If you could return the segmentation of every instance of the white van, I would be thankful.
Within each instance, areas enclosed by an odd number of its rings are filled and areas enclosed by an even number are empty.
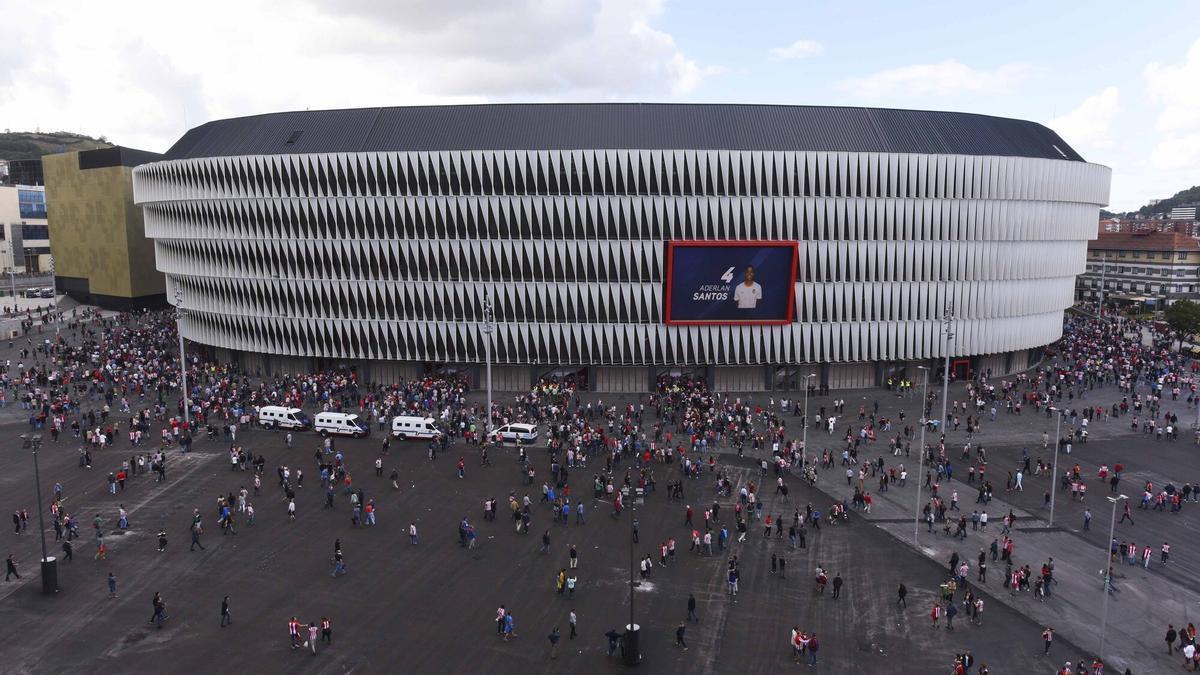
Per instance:
[[[323,436],[334,435],[348,435],[356,438],[365,437],[369,434],[369,424],[362,420],[357,414],[336,412],[321,412],[316,415],[314,420],[313,429]]]
[[[397,416],[392,419],[392,435],[399,440],[411,439],[430,439],[439,436],[441,432],[437,429],[434,418],[429,417]]]
[[[531,444],[536,442],[538,438],[538,431],[536,425],[523,423],[511,423],[502,426],[494,430],[493,434],[503,442],[515,442],[519,444]]]
[[[301,409],[281,406],[264,406],[259,409],[258,421],[261,427],[268,429],[277,428],[304,431],[310,428],[311,422],[305,413]]]

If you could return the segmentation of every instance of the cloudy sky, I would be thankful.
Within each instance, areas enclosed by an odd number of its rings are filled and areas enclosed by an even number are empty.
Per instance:
[[[0,45],[0,130],[73,130],[148,150],[164,151],[188,128],[216,118],[291,109],[495,101],[662,101],[856,105],[959,110],[1025,118],[1052,126],[1088,159],[1114,167],[1112,206],[1122,211],[1200,183],[1200,3],[1185,0],[997,3],[860,1],[731,3],[714,0],[455,0],[247,0],[203,3],[0,0]]]

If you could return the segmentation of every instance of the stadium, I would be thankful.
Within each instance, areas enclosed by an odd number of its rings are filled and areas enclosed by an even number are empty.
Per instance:
[[[495,389],[521,391],[542,376],[573,376],[586,390],[644,392],[666,373],[704,376],[715,391],[798,390],[811,381],[832,388],[875,386],[894,376],[919,379],[915,367],[952,355],[955,375],[1015,373],[1038,361],[1042,347],[1057,339],[1109,188],[1110,169],[1087,162],[1053,131],[1033,122],[962,113],[811,106],[653,104],[517,104],[380,108],[279,113],[209,122],[186,133],[161,160],[134,169],[134,191],[186,338],[229,360],[273,373],[350,366],[375,379],[455,371],[479,383],[489,337]]]

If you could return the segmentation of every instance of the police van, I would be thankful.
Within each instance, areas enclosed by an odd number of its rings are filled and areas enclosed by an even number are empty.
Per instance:
[[[391,435],[399,440],[414,439],[430,439],[438,437],[441,433],[437,427],[433,418],[429,417],[403,416],[395,416],[392,421]]]
[[[357,414],[337,412],[321,412],[314,417],[313,429],[323,436],[336,435],[342,435],[351,436],[356,438],[365,437],[369,434],[369,424],[362,420]]]
[[[494,437],[502,442],[514,442],[518,444],[531,444],[536,442],[538,438],[538,430],[536,425],[523,423],[512,423],[501,426],[493,431]]]
[[[311,426],[311,421],[301,409],[281,406],[264,406],[259,409],[258,418],[259,425],[263,428],[268,429],[276,428],[303,431],[308,430]]]

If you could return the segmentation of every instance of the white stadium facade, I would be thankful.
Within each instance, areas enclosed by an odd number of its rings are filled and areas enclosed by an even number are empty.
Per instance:
[[[477,383],[489,334],[496,389],[523,390],[541,375],[570,373],[596,391],[645,391],[660,373],[703,374],[717,391],[796,390],[810,372],[831,388],[873,386],[890,376],[917,378],[915,367],[946,355],[942,317],[951,309],[955,374],[1017,372],[1038,361],[1042,347],[1057,339],[1109,189],[1110,169],[1087,163],[1054,132],[1033,122],[960,113],[802,106],[630,104],[524,104],[385,108],[281,113],[215,121],[191,130],[161,160],[134,169],[134,191],[172,301],[181,306],[183,336],[225,358],[272,373],[349,366],[376,380],[446,370],[468,373]],[[488,300],[494,308],[494,332],[485,331]]]

